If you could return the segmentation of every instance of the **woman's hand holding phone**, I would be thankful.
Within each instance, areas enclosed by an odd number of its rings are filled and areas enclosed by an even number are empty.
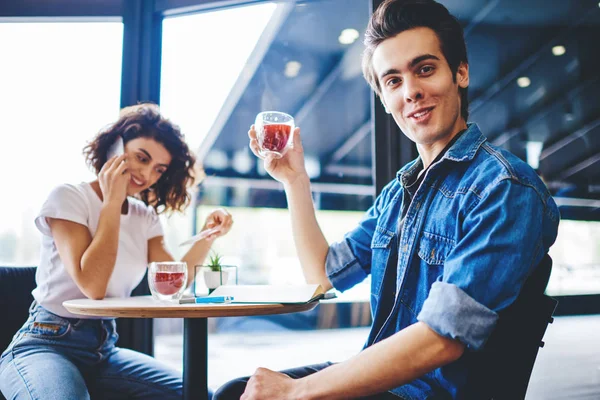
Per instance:
[[[98,176],[99,183],[103,196],[104,203],[114,202],[120,206],[125,200],[127,196],[127,190],[131,177],[128,171],[127,156],[125,153],[108,159],[102,168]]]

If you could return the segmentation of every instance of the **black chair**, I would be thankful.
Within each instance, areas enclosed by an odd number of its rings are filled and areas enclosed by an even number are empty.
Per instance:
[[[119,335],[118,346],[137,351],[152,356],[154,355],[154,345],[153,340],[154,336],[153,319],[149,318],[117,318],[116,322]],[[151,295],[147,279],[147,274],[137,287],[132,292],[131,296]]]
[[[544,344],[542,340],[548,324],[553,322],[553,314],[558,302],[544,294],[551,273],[552,263],[550,256],[546,255],[527,280],[515,302],[506,309],[500,312],[497,326],[482,351],[469,353],[465,357],[471,357],[472,367],[467,385],[467,391],[462,398],[469,400],[515,400],[524,399],[538,351]]]
[[[35,279],[36,267],[0,267],[0,307],[3,323],[0,327],[0,352],[3,352],[11,342],[14,335],[21,327],[28,317],[29,313],[29,308],[33,300],[31,293],[36,286]],[[5,400],[4,396],[0,392],[0,400]]]
[[[31,293],[36,286],[35,279],[36,267],[0,267],[0,307],[3,323],[0,327],[0,352],[4,351],[10,343],[14,335],[27,319],[29,314],[29,308],[33,300]]]
[[[21,327],[29,316],[29,308],[33,300],[32,291],[36,286],[35,279],[36,267],[10,267],[0,266],[0,310],[3,323],[0,327],[0,354],[8,347],[14,335]],[[116,345],[153,355],[153,332],[151,319],[140,319],[118,318],[117,323],[117,330],[120,336]],[[146,277],[133,292],[133,295],[139,295],[150,294]],[[1,393],[0,400],[5,400]]]

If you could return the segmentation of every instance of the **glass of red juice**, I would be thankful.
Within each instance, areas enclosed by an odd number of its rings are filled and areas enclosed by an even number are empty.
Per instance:
[[[255,121],[255,128],[257,135],[257,139],[259,146],[259,153],[263,158],[270,154],[280,159],[287,151],[291,145],[294,126],[294,121],[293,117],[285,113],[277,111],[266,111],[258,114]]]
[[[153,297],[158,300],[179,300],[181,297],[186,287],[188,271],[187,270],[187,264],[184,262],[151,262],[148,268],[148,280],[151,293]]]

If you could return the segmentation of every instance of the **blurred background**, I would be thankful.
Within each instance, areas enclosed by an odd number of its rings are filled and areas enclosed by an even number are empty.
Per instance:
[[[363,33],[376,0],[252,1],[246,0],[4,0],[0,5],[0,183],[0,265],[38,265],[40,236],[32,221],[51,189],[58,184],[94,180],[94,176],[86,167],[80,149],[104,126],[117,118],[120,107],[143,101],[157,102],[164,114],[178,124],[201,161],[207,177],[194,191],[194,204],[183,214],[163,218],[167,243],[176,256],[187,250],[177,245],[199,230],[207,214],[216,207],[227,207],[237,221],[230,234],[214,243],[227,264],[237,266],[239,283],[296,283],[303,279],[293,244],[285,197],[281,185],[266,175],[262,164],[248,150],[247,131],[259,111],[278,110],[292,114],[300,127],[319,221],[328,241],[337,241],[357,223],[376,195],[402,165],[416,157],[415,146],[402,135],[369,89],[360,70]],[[476,122],[492,143],[510,150],[538,171],[559,204],[562,217],[558,239],[550,252],[555,263],[547,293],[560,300],[557,321],[547,329],[547,346],[539,352],[528,399],[600,399],[600,352],[597,339],[600,309],[600,56],[600,3],[596,0],[441,0],[464,26],[470,65],[470,122]],[[209,320],[209,385],[215,387],[236,376],[253,372],[258,363],[275,369],[327,360],[340,361],[360,350],[371,320],[368,307],[369,283],[364,282],[340,296],[339,301],[302,314],[265,317],[213,319]],[[155,356],[181,369],[181,320],[156,319],[153,334]]]

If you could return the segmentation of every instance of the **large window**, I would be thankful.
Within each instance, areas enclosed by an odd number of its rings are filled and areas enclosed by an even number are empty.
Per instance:
[[[368,19],[368,1],[350,2],[343,0],[332,0],[301,4],[274,2],[169,18],[163,21],[163,49],[161,89],[161,107],[163,112],[181,126],[190,145],[197,150],[207,176],[197,196],[198,207],[183,217],[166,219],[164,224],[171,229],[167,239],[173,246],[191,233],[193,216],[199,229],[210,209],[216,206],[226,206],[234,213],[236,224],[231,234],[214,245],[228,263],[238,265],[240,281],[256,283],[293,282],[303,278],[292,241],[285,201],[281,185],[266,175],[262,165],[248,150],[247,131],[258,112],[275,109],[292,114],[301,128],[308,170],[313,183],[314,199],[325,232],[332,232],[330,240],[340,240],[344,229],[349,229],[373,200],[371,164],[370,102],[369,89],[360,71],[361,35]],[[340,9],[345,9],[344,17],[331,19]],[[277,240],[278,245],[265,245]]]
[[[576,295],[585,294],[600,294],[600,221],[586,221],[564,220],[560,223],[558,236],[555,244],[550,250],[550,254],[553,260],[553,266],[552,275],[546,292],[552,296]]]
[[[116,119],[119,109],[123,28],[121,22],[90,22],[86,23],[66,22],[0,23],[0,108],[2,116],[0,166],[3,196],[0,200],[0,265],[38,265],[40,236],[35,227],[33,221],[43,202],[54,186],[63,183],[75,183],[94,179],[94,175],[86,167],[81,151],[87,141],[106,124]]]
[[[307,169],[312,181],[313,198],[322,230],[329,241],[341,240],[344,233],[353,228],[374,200],[374,189],[372,175],[370,90],[361,73],[362,34],[368,21],[369,0],[325,0],[298,3],[285,1],[267,2],[166,18],[163,23],[163,38],[161,88],[161,110],[182,128],[188,142],[196,151],[207,175],[197,194],[195,207],[188,210],[186,216],[166,219],[167,241],[173,248],[201,226],[210,210],[223,205],[234,215],[235,223],[231,233],[215,243],[214,248],[223,255],[225,263],[237,265],[240,283],[257,284],[303,283],[304,279],[294,246],[283,186],[265,174],[262,162],[249,152],[247,131],[260,111],[277,110],[291,114],[301,129]],[[274,332],[368,324],[368,319],[353,317],[352,304],[339,306],[343,313],[322,306],[308,313],[266,317],[210,319],[209,330],[218,334],[209,336],[211,349],[221,349],[224,344],[222,335],[246,335],[251,331]],[[157,358],[168,360],[173,352],[168,346],[181,332],[181,320],[157,320],[155,324]],[[229,371],[210,367],[209,385],[215,386],[240,373],[253,371]],[[368,280],[352,292],[353,299],[368,300]],[[352,346],[351,354],[361,348],[362,334]],[[323,360],[341,358],[326,352],[319,355]],[[288,367],[298,362],[297,357],[291,356]],[[245,364],[238,359],[240,365],[255,368],[251,361]],[[275,369],[287,365],[271,364]],[[279,339],[283,345],[290,337]],[[209,357],[209,363],[218,362]]]
[[[207,135],[218,116],[221,109],[240,90],[236,83],[244,71],[249,58],[277,7],[273,2],[256,6],[235,8],[218,11],[168,18],[163,21],[163,38],[161,92],[161,109],[164,114],[180,125],[190,148],[196,151]],[[173,251],[181,253],[185,250],[176,246],[191,234],[194,221],[194,211],[190,206],[185,214],[163,219],[166,235],[166,242]]]

